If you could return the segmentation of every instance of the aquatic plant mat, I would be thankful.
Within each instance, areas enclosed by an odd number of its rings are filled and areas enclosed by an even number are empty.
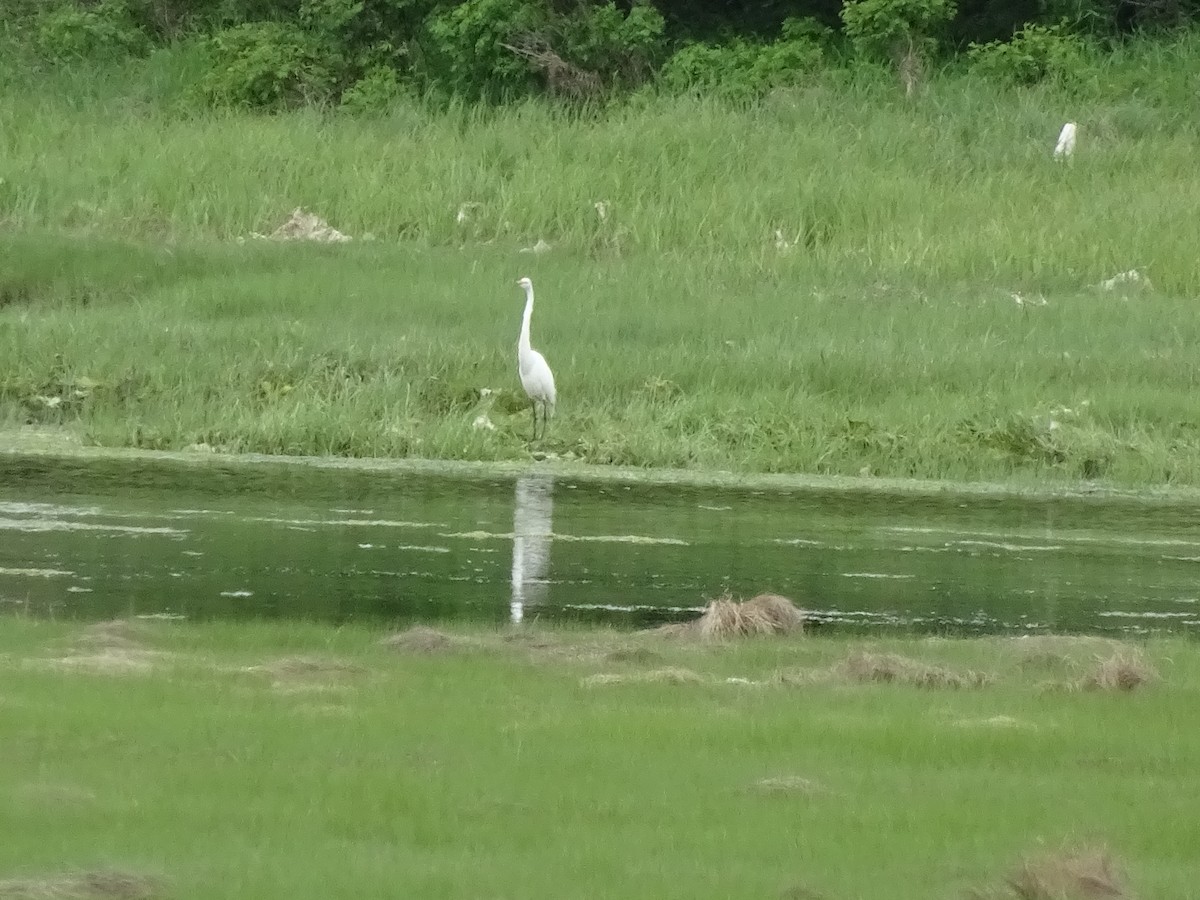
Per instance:
[[[1195,848],[1200,845],[1200,730],[1193,725],[1200,684],[1200,646],[1181,640],[1118,641],[1092,637],[881,640],[737,628],[715,640],[700,633],[426,625],[392,630],[317,625],[118,620],[96,624],[49,622],[9,616],[0,622],[0,898],[230,898],[427,897],[814,898],[1190,898],[1195,896]]]

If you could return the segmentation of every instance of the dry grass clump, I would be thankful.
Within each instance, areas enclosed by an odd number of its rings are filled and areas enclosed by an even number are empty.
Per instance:
[[[461,642],[444,632],[425,626],[414,626],[384,638],[379,642],[390,648],[403,652],[423,654],[445,653],[454,650]]]
[[[810,779],[795,775],[785,775],[760,779],[754,782],[754,788],[759,791],[767,793],[797,793],[811,796],[824,790],[820,784]]]
[[[1079,680],[1077,687],[1084,690],[1131,691],[1159,679],[1158,673],[1151,664],[1146,661],[1140,652],[1131,650],[1119,650],[1106,658],[1098,658],[1094,667]]]
[[[990,678],[987,674],[972,671],[958,672],[945,668],[928,664],[896,654],[881,654],[856,650],[835,667],[838,674],[845,678],[858,682],[898,683],[931,689],[954,689],[980,687],[990,682]]]
[[[338,659],[302,656],[294,656],[281,658],[264,664],[248,667],[245,671],[265,673],[280,681],[346,677],[361,674],[367,671],[364,667]]]
[[[976,718],[964,718],[955,720],[954,724],[959,727],[972,728],[1019,729],[1037,729],[1037,725],[1028,721],[1001,714],[988,717]]]
[[[653,629],[654,633],[668,636],[691,637],[697,636],[704,640],[720,640],[737,637],[791,633],[803,630],[805,615],[791,600],[780,595],[764,593],[745,601],[736,601],[728,594],[712,600],[698,619],[689,622],[669,624]]]
[[[139,874],[114,870],[96,870],[75,874],[36,878],[24,878],[0,880],[0,900],[151,900],[166,896],[162,884],[156,879]]]
[[[94,623],[84,628],[75,641],[76,646],[110,650],[135,650],[143,648],[148,632],[146,625],[125,619],[115,619]]]
[[[1018,651],[1018,665],[1023,671],[1040,671],[1076,672],[1088,655],[1094,655],[1103,650],[1116,651],[1123,647],[1120,642],[1100,636],[1079,635],[1030,634],[1006,640],[1007,645]]]
[[[630,647],[628,648],[618,648],[610,651],[604,656],[608,662],[646,665],[662,662],[663,658],[660,653],[643,647]]]
[[[1102,848],[1083,848],[1042,855],[1026,860],[1007,880],[1007,885],[1014,895],[1022,900],[1090,900],[1094,898],[1123,898],[1129,895],[1110,852]]]
[[[82,654],[72,654],[60,657],[48,658],[31,658],[23,661],[23,665],[28,668],[96,675],[145,675],[153,671],[156,662],[167,655],[159,652],[134,649],[119,649],[111,648],[98,653]]]
[[[94,803],[97,798],[94,792],[82,786],[65,783],[43,782],[34,782],[18,786],[13,792],[13,796],[21,805],[38,808],[47,807],[77,807]]]
[[[628,673],[599,673],[583,678],[581,684],[587,687],[606,685],[638,683],[694,684],[704,683],[705,678],[692,670],[678,667],[665,667],[644,672]]]

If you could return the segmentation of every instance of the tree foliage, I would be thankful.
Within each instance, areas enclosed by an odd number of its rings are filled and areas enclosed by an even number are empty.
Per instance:
[[[983,71],[1022,83],[1063,76],[1075,66],[1083,47],[1130,30],[1188,25],[1200,18],[1200,0],[760,0],[152,0],[7,0],[13,22],[47,60],[126,56],[179,40],[204,42],[211,65],[197,92],[209,102],[270,108],[305,102],[341,102],[356,109],[379,108],[406,91],[495,101],[544,91],[575,100],[592,100],[631,90],[652,79],[667,90],[700,90],[747,98],[802,81],[834,55],[892,62],[912,90],[926,61],[962,53]]]

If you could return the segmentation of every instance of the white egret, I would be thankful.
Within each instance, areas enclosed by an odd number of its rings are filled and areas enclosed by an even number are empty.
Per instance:
[[[533,418],[533,440],[537,438],[537,410],[539,402],[542,406],[543,436],[544,438],[549,416],[553,414],[556,400],[556,389],[553,375],[543,355],[530,346],[530,325],[534,302],[533,282],[527,277],[523,277],[516,283],[525,291],[526,301],[518,343],[518,370],[522,386],[532,402]]]
[[[1073,122],[1067,122],[1062,128],[1053,155],[1056,160],[1061,160],[1069,158],[1073,155],[1075,149],[1077,136],[1077,125]]]

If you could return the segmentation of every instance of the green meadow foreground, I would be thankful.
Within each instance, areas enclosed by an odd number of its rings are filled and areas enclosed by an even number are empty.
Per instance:
[[[394,897],[849,898],[1050,898],[1058,888],[1170,900],[1196,897],[1200,736],[1193,722],[1200,686],[1200,656],[1194,643],[1157,639],[1134,647],[1086,637],[981,640],[781,638],[710,644],[657,635],[539,629],[383,632],[298,625],[119,622],[88,626],[8,618],[0,632],[2,766],[0,776],[0,897],[374,898]]]
[[[168,49],[120,68],[11,75],[0,101],[0,356],[0,428],[60,428],[64,439],[104,446],[475,460],[528,460],[531,451],[591,463],[712,470],[1050,482],[1089,480],[1127,486],[1200,485],[1200,437],[1196,417],[1200,221],[1191,80],[1200,65],[1196,38],[1188,36],[1119,49],[1074,87],[1005,88],[956,73],[938,74],[914,103],[901,101],[891,80],[837,70],[747,109],[696,98],[647,97],[581,114],[534,102],[495,109],[433,109],[406,102],[375,118],[307,108],[273,116],[187,109],[188,54]],[[532,340],[554,369],[561,401],[547,438],[529,447],[529,416],[514,368],[523,274],[538,288]],[[354,238],[336,245],[262,241],[301,206]],[[1079,150],[1065,165],[1050,156],[1063,121],[1080,122]]]

